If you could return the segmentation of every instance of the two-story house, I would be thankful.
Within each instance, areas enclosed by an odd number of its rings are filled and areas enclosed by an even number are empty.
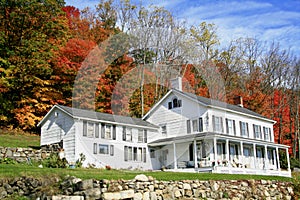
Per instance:
[[[39,124],[41,128],[41,146],[62,141],[68,162],[75,162],[81,152],[86,156],[85,166],[92,164],[98,167],[102,167],[108,165],[114,168],[135,168],[155,170],[163,169],[176,171],[252,174],[291,176],[290,166],[287,170],[280,169],[279,151],[285,150],[289,167],[288,146],[275,143],[273,129],[274,121],[247,109],[242,107],[242,100],[237,106],[183,92],[180,83],[176,83],[178,89],[172,89],[141,119],[120,116],[55,105]]]

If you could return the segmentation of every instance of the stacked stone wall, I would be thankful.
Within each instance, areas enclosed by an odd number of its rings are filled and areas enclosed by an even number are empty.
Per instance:
[[[28,197],[29,199],[54,200],[84,200],[99,199],[106,200],[127,199],[142,200],[187,199],[185,200],[204,199],[208,200],[217,199],[227,200],[231,199],[236,200],[260,199],[275,200],[280,199],[287,200],[294,199],[293,185],[289,182],[285,182],[264,180],[229,180],[207,181],[193,180],[171,181],[162,181],[156,180],[152,177],[148,177],[144,175],[138,175],[134,180],[97,180],[93,179],[83,180],[70,176],[66,177],[62,180],[57,178],[39,179],[28,177],[0,180],[0,198],[8,198],[14,194]]]
[[[0,159],[9,158],[14,160],[18,162],[29,162],[33,160],[38,161],[45,158],[49,157],[52,152],[59,152],[60,147],[59,144],[52,144],[54,145],[50,145],[44,146],[39,149],[28,148],[12,147],[0,147]]]

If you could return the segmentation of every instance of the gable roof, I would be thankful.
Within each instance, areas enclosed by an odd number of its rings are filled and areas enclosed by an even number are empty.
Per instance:
[[[39,123],[38,126],[40,126],[46,119],[51,112],[56,108],[60,110],[73,118],[88,120],[103,122],[122,125],[128,125],[137,127],[141,127],[153,129],[157,129],[159,127],[139,118],[135,118],[117,115],[110,114],[106,113],[96,112],[91,110],[81,109],[70,107],[60,105],[56,105],[51,108],[51,109]]]
[[[146,115],[145,115],[143,119],[146,119],[148,115],[149,115],[155,110],[158,105],[172,93],[184,96],[204,106],[223,110],[249,116],[252,117],[262,119],[273,123],[277,122],[246,108],[235,105],[230,104],[216,100],[196,95],[191,93],[185,92],[175,89],[171,89],[156,105],[152,107]]]

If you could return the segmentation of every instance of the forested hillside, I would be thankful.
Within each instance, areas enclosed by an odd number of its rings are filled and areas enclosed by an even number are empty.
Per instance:
[[[299,85],[300,57],[287,49],[283,49],[277,41],[262,41],[258,38],[237,38],[227,45],[220,43],[217,26],[203,22],[193,26],[187,22],[177,18],[169,11],[161,7],[134,5],[127,0],[101,0],[96,8],[88,8],[81,10],[71,6],[65,6],[64,0],[0,0],[0,100],[1,104],[0,121],[2,128],[18,128],[39,133],[36,125],[54,104],[59,104],[97,110],[103,112],[142,117],[167,91],[170,79],[177,76],[183,76],[184,90],[199,95],[233,103],[234,97],[238,95],[243,97],[245,107],[277,121],[275,126],[276,142],[291,145],[291,154],[296,155],[299,143],[299,105],[300,91]]]

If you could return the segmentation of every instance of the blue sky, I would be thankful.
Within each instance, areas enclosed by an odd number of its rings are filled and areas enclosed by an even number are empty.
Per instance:
[[[279,42],[282,48],[286,49],[290,48],[299,59],[300,57],[300,0],[287,0],[283,1],[275,0],[251,0],[247,1],[221,0],[154,0],[150,1],[143,1],[143,4],[150,4],[162,6],[169,10],[178,18],[187,20],[190,25],[197,25],[204,21],[215,24],[217,28],[217,34],[220,38],[221,44],[225,45],[233,39],[236,39],[240,37],[250,37],[257,38],[263,41],[272,42],[272,41]],[[65,0],[66,4],[74,6],[81,9],[88,6],[93,7],[101,1],[97,0]],[[134,2],[139,2],[139,0],[135,0]]]

